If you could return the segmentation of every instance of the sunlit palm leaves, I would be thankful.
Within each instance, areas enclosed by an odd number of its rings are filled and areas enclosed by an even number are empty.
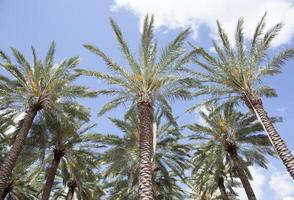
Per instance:
[[[207,52],[202,48],[196,48],[199,54],[193,59],[196,66],[201,68],[204,70],[200,70],[190,71],[194,76],[203,83],[196,93],[196,96],[203,95],[208,95],[212,97],[211,100],[222,100],[224,99],[230,101],[243,100],[245,91],[252,91],[259,95],[268,97],[277,96],[276,91],[262,81],[265,77],[275,75],[281,73],[282,65],[288,60],[294,57],[294,48],[286,49],[273,56],[270,50],[271,44],[273,40],[284,25],[280,23],[265,31],[265,14],[257,26],[250,45],[249,46],[244,35],[243,26],[244,21],[241,18],[238,22],[235,34],[235,40],[233,40],[234,47],[219,21],[218,24],[219,41],[213,41],[213,46],[216,53],[215,55]]]
[[[154,102],[165,114],[169,116],[171,108],[168,104],[168,100],[179,98],[185,99],[190,98],[190,93],[183,87],[191,80],[180,73],[183,66],[187,63],[194,52],[185,54],[185,50],[183,46],[185,40],[189,33],[189,29],[182,32],[166,47],[160,53],[157,48],[157,43],[154,39],[153,17],[149,18],[148,15],[145,19],[139,52],[139,58],[135,57],[131,52],[123,36],[121,31],[115,21],[111,19],[111,24],[114,31],[123,55],[128,63],[128,66],[121,66],[114,61],[101,50],[93,45],[87,44],[83,46],[103,59],[107,65],[110,73],[106,73],[95,71],[88,71],[82,70],[83,73],[89,75],[105,80],[110,87],[104,90],[101,89],[99,93],[113,97],[101,110],[99,114],[103,114],[109,110],[129,101],[134,102],[140,93],[147,93],[151,95]]]
[[[234,194],[232,187],[237,185],[233,178],[236,177],[235,167],[229,154],[226,146],[231,143],[236,145],[238,153],[241,159],[241,162],[246,173],[249,178],[252,178],[248,166],[255,164],[267,169],[267,160],[265,155],[274,155],[274,153],[267,135],[260,133],[263,129],[262,125],[259,123],[254,114],[250,112],[245,114],[234,110],[234,104],[224,104],[226,105],[218,109],[216,105],[208,107],[208,114],[202,111],[198,112],[203,119],[204,124],[192,124],[187,126],[193,133],[190,138],[191,139],[202,140],[204,143],[199,144],[196,150],[195,156],[192,162],[195,168],[193,172],[195,176],[196,184],[195,186],[197,190],[206,193],[213,194],[217,188],[217,177],[223,177],[227,182],[229,191]],[[210,185],[208,180],[212,180]]]

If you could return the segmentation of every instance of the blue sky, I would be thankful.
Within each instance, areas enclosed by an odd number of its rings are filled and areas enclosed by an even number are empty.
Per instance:
[[[232,36],[238,17],[245,17],[245,33],[250,38],[257,22],[266,10],[268,13],[268,24],[273,24],[282,21],[286,23],[285,28],[275,42],[272,51],[294,46],[294,40],[293,36],[294,30],[294,14],[293,1],[283,0],[237,1],[221,0],[216,3],[211,0],[206,1],[192,0],[183,0],[179,1],[169,0],[164,1],[148,0],[54,0],[47,1],[41,0],[28,0],[24,1],[10,0],[0,0],[0,48],[9,53],[9,47],[14,47],[22,51],[27,57],[31,56],[30,48],[32,44],[37,50],[40,57],[44,56],[52,40],[57,42],[56,62],[66,57],[77,55],[81,56],[81,68],[92,69],[104,71],[106,67],[98,58],[83,48],[81,44],[90,43],[96,45],[110,55],[118,62],[125,63],[121,55],[109,22],[109,17],[114,18],[120,26],[134,53],[137,49],[140,35],[140,23],[146,13],[155,14],[156,36],[161,46],[165,46],[181,29],[191,26],[194,32],[188,40],[199,46],[204,46],[208,51],[211,46],[211,39],[215,37],[216,28],[215,22],[218,18]],[[294,137],[292,125],[294,121],[294,96],[293,89],[294,61],[290,61],[283,67],[284,74],[265,80],[277,89],[280,97],[265,100],[265,106],[270,116],[282,116],[284,121],[276,126],[278,130],[290,149],[294,150]],[[259,199],[288,200],[294,199],[294,183],[285,171],[281,162],[276,159],[270,159],[270,170],[266,171],[256,167],[252,169],[256,177],[252,184]],[[92,109],[92,123],[97,123],[96,131],[110,133],[118,133],[106,118],[110,116],[119,118],[123,115],[125,108],[121,108],[102,117],[97,117],[98,110],[107,101],[106,97],[97,99],[85,100],[81,102]],[[194,100],[190,102],[173,102],[174,114],[181,116],[180,123],[185,124],[199,119],[193,114],[183,112],[198,100]],[[86,85],[93,89],[99,89],[105,86],[101,81],[87,77],[79,80],[80,84]],[[240,189],[242,199],[245,199],[244,194]]]

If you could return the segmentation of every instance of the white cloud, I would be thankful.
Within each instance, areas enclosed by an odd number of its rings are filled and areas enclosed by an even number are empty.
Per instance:
[[[274,190],[277,196],[277,199],[290,200],[294,200],[294,183],[290,176],[287,172],[275,172],[271,175],[270,179],[269,184],[272,190]]]
[[[294,197],[284,197],[283,200],[294,200]]]
[[[271,196],[271,199],[276,200],[294,200],[294,183],[289,174],[286,170],[282,169],[282,170],[270,165],[268,170],[263,169],[259,167],[249,167],[249,169],[254,179],[250,182],[255,194],[257,197],[257,199],[264,199],[267,197]],[[247,199],[247,197],[243,187],[241,187],[236,190],[239,195],[240,199],[243,200]]]
[[[132,12],[139,18],[141,22],[147,13],[155,15],[155,25],[157,28],[164,27],[171,30],[191,26],[194,32],[194,36],[196,39],[199,29],[199,27],[203,25],[207,26],[212,32],[212,37],[214,37],[216,33],[216,20],[219,19],[221,23],[227,31],[230,36],[233,36],[236,24],[238,18],[243,17],[245,20],[245,33],[248,38],[252,36],[257,23],[265,12],[268,11],[267,21],[269,26],[271,26],[279,22],[285,22],[286,24],[281,33],[272,44],[275,46],[289,42],[293,36],[294,30],[294,11],[293,2],[288,0],[246,0],[241,1],[229,0],[220,0],[216,1],[212,0],[161,0],[116,0],[112,10],[117,11],[120,9],[126,9]]]

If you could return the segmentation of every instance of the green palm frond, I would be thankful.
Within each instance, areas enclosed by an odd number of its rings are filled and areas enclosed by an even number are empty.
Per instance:
[[[269,49],[274,39],[282,29],[283,25],[281,22],[277,24],[265,31],[265,24],[266,12],[256,27],[250,47],[245,39],[243,29],[244,20],[242,18],[238,21],[235,33],[234,46],[232,43],[219,22],[217,22],[220,43],[213,41],[213,46],[216,53],[216,56],[211,55],[203,49],[191,45],[196,52],[196,55],[193,59],[195,65],[201,68],[200,72],[190,70],[186,70],[198,81],[197,85],[191,86],[199,90],[194,95],[201,96],[208,96],[207,101],[214,99],[218,101],[230,101],[231,97],[236,97],[236,100],[244,102],[242,96],[245,92],[253,92],[262,96],[271,97],[277,96],[275,91],[263,83],[263,77],[270,76],[281,73],[283,64],[294,57],[293,48],[286,49],[276,55],[270,56]]]
[[[85,75],[94,76],[105,81],[115,89],[102,89],[97,93],[113,96],[109,103],[104,106],[100,112],[100,114],[104,114],[105,112],[114,108],[123,102],[129,102],[134,103],[139,94],[144,93],[151,94],[153,102],[156,107],[160,107],[171,108],[167,106],[168,100],[181,99],[187,99],[191,98],[191,94],[187,88],[189,83],[193,82],[193,80],[187,77],[183,66],[188,63],[195,54],[194,51],[185,54],[184,42],[190,33],[189,29],[185,30],[177,35],[175,39],[168,44],[166,48],[163,48],[162,52],[158,54],[157,43],[154,38],[154,28],[153,26],[154,20],[153,16],[146,16],[144,21],[138,59],[133,55],[119,27],[113,19],[109,19],[122,53],[128,63],[128,67],[123,67],[113,61],[111,57],[95,46],[87,44],[83,46],[104,60],[110,71],[110,73],[105,73],[94,71],[79,70],[78,72]]]
[[[250,112],[244,114],[234,109],[234,104],[226,104],[220,107],[215,104],[207,107],[208,113],[199,111],[199,113],[204,122],[205,123],[199,124],[197,123],[186,125],[187,128],[193,132],[189,138],[192,140],[198,141],[195,146],[195,153],[191,161],[193,169],[192,174],[192,181],[195,192],[204,193],[215,194],[218,189],[217,180],[218,177],[223,177],[225,180],[226,189],[231,192],[229,194],[236,197],[236,193],[234,193],[235,185],[239,185],[236,181],[236,175],[233,164],[226,149],[226,145],[229,140],[237,146],[237,150],[241,160],[242,165],[249,179],[253,178],[250,173],[248,166],[255,164],[261,166],[259,167],[267,168],[267,159],[264,155],[275,156],[273,149],[267,135],[262,133],[263,129],[262,125],[260,124],[254,114]],[[275,117],[273,121],[277,120]]]

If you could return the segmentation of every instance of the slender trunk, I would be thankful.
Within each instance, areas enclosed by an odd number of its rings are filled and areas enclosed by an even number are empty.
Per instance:
[[[139,116],[140,138],[140,165],[139,188],[139,192],[140,200],[152,200],[154,199],[153,195],[152,174],[152,168],[153,146],[153,136],[152,119],[152,115],[153,113],[151,100],[146,102],[146,100],[144,101],[140,101],[137,103],[137,107]]]
[[[229,200],[226,190],[224,183],[224,181],[223,177],[219,177],[217,181],[218,186],[221,193],[221,195],[223,199],[224,200]]]
[[[54,157],[51,163],[50,169],[49,169],[47,177],[46,182],[43,189],[42,200],[48,200],[50,196],[50,194],[54,181],[57,170],[61,159],[64,155],[64,150],[62,149],[54,149]]]
[[[4,190],[3,197],[2,195],[2,200],[4,200],[9,193],[10,192],[13,190],[13,186],[14,188],[12,181]]]
[[[230,145],[227,145],[227,152],[228,152],[230,156],[233,161],[235,168],[240,179],[245,190],[247,196],[249,200],[256,200],[256,198],[254,192],[248,179],[242,167],[241,162],[237,153],[236,146],[232,144],[228,144]]]
[[[67,195],[66,200],[72,200],[73,198],[76,186],[77,186],[76,181],[70,181],[67,185],[69,189]]]
[[[261,123],[271,142],[276,151],[292,177],[294,180],[294,157],[291,153],[283,139],[282,139],[277,131],[273,125],[265,110],[264,109],[263,104],[261,98],[253,93],[250,93],[252,94],[246,96],[247,98],[247,105],[254,110],[255,113],[257,117]]]
[[[21,152],[27,136],[32,125],[34,119],[37,113],[40,108],[36,106],[31,106],[26,112],[26,114],[21,126],[21,127],[17,134],[13,144],[3,163],[1,167],[0,174],[0,197],[3,196],[5,188],[9,185],[12,171],[14,167],[18,157]]]

